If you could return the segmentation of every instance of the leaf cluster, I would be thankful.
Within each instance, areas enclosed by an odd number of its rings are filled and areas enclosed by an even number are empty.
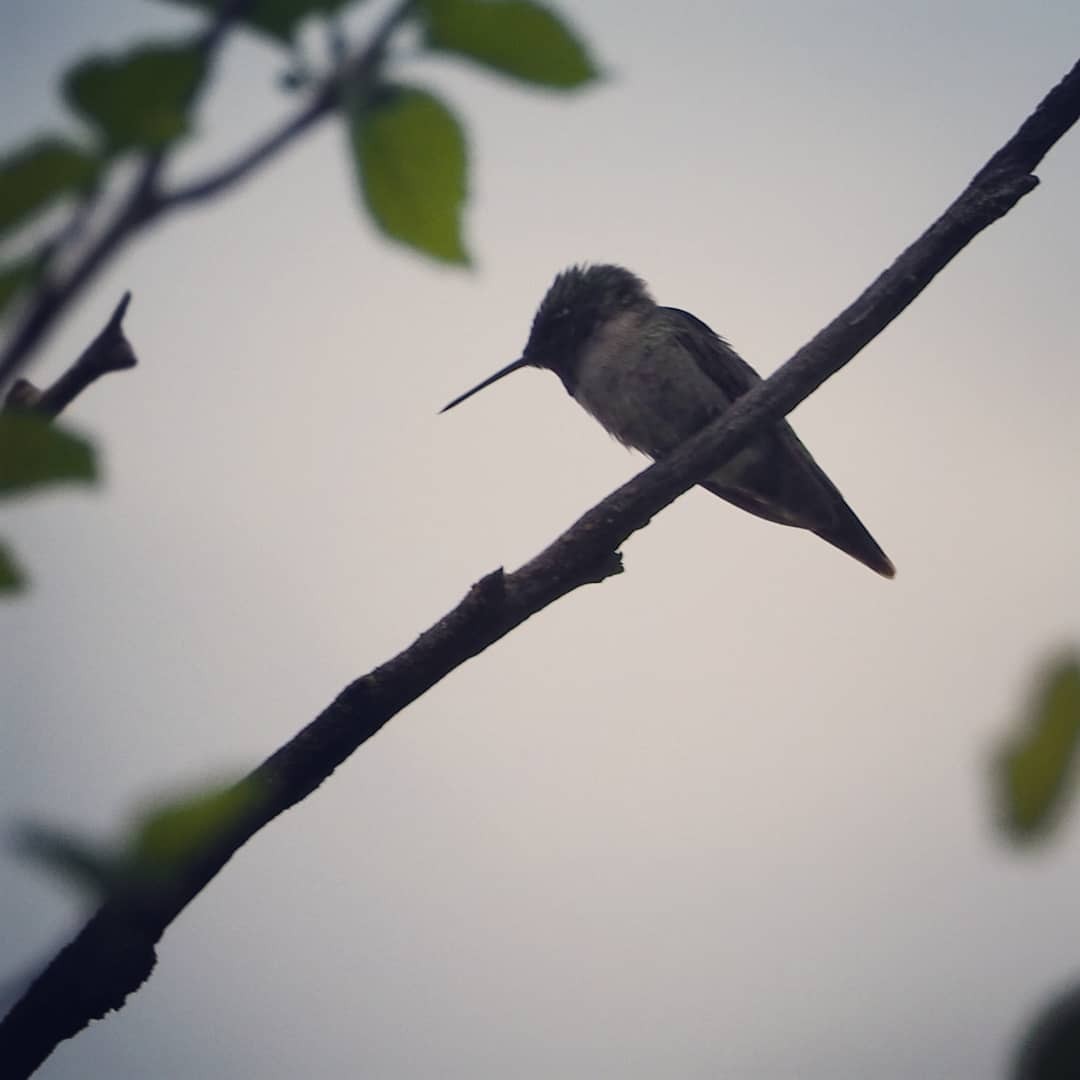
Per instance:
[[[0,243],[58,204],[90,200],[105,183],[111,166],[127,154],[162,154],[196,132],[196,107],[211,71],[206,29],[169,41],[146,41],[118,53],[98,53],[79,59],[61,77],[62,98],[83,129],[78,137],[52,133],[37,135],[0,157]],[[346,127],[362,201],[384,234],[442,261],[468,263],[461,216],[468,188],[468,151],[463,125],[445,100],[425,88],[398,84],[381,71],[373,85],[355,85],[346,55],[335,56],[322,82],[338,82],[337,108]],[[597,76],[585,45],[562,18],[535,0],[415,0],[408,13],[425,51],[452,56],[536,87],[563,90],[579,88]],[[282,83],[295,92],[316,81],[298,59],[301,28],[312,18],[330,22],[342,39],[342,15],[363,0],[255,0],[239,7],[238,24],[275,48],[285,49],[297,66]],[[34,255],[0,260],[0,315],[44,277],[50,244]],[[190,8],[210,19],[219,16],[220,0],[164,0]]]

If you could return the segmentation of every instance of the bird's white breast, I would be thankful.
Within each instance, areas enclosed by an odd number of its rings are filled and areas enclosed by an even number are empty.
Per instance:
[[[730,402],[657,317],[651,313],[627,312],[613,318],[587,343],[577,367],[573,397],[619,441],[655,457],[665,454],[725,409]]]

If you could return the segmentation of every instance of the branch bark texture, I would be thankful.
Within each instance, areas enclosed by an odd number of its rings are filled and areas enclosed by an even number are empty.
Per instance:
[[[13,1079],[30,1075],[58,1043],[116,1007],[149,975],[155,960],[155,945],[171,921],[258,830],[315,790],[347,757],[394,716],[450,672],[557,599],[587,583],[600,581],[621,569],[618,548],[633,532],[747,442],[759,428],[782,417],[849,361],[907,307],[972,238],[1003,215],[1039,183],[1032,172],[1049,149],[1080,117],[1080,66],[1079,62],[931,227],[835,319],[776,372],[736,402],[720,419],[603,500],[533,559],[511,574],[498,569],[474,585],[461,603],[399,655],[348,685],[314,721],[260,765],[245,782],[260,793],[249,810],[167,883],[106,901],[72,942],[62,950],[0,1024],[0,1057]]]

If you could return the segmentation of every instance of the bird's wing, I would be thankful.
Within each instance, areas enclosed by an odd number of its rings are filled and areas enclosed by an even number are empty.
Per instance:
[[[672,329],[680,344],[693,358],[701,369],[722,391],[732,402],[762,380],[757,372],[733,350],[724,339],[717,334],[704,322],[688,312],[673,307],[663,307],[662,311],[668,316]]]
[[[768,520],[809,529],[883,575],[891,577],[894,571],[891,563],[785,419],[757,437],[738,458],[738,471],[722,472],[701,482],[703,487],[739,507]],[[691,314],[676,308],[662,308],[680,344],[731,402],[740,397],[761,381],[761,377],[709,326]]]

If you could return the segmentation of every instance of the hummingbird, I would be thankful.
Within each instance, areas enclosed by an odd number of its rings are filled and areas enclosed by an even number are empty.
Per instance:
[[[657,305],[641,278],[619,265],[574,265],[557,275],[538,308],[522,355],[443,407],[443,413],[510,373],[529,367],[550,369],[559,377],[568,393],[617,440],[657,460],[721,415],[736,400],[762,379],[711,327],[685,310]],[[806,529],[886,577],[894,577],[894,566],[788,424],[784,419],[760,434],[699,484],[739,508],[773,522]]]

